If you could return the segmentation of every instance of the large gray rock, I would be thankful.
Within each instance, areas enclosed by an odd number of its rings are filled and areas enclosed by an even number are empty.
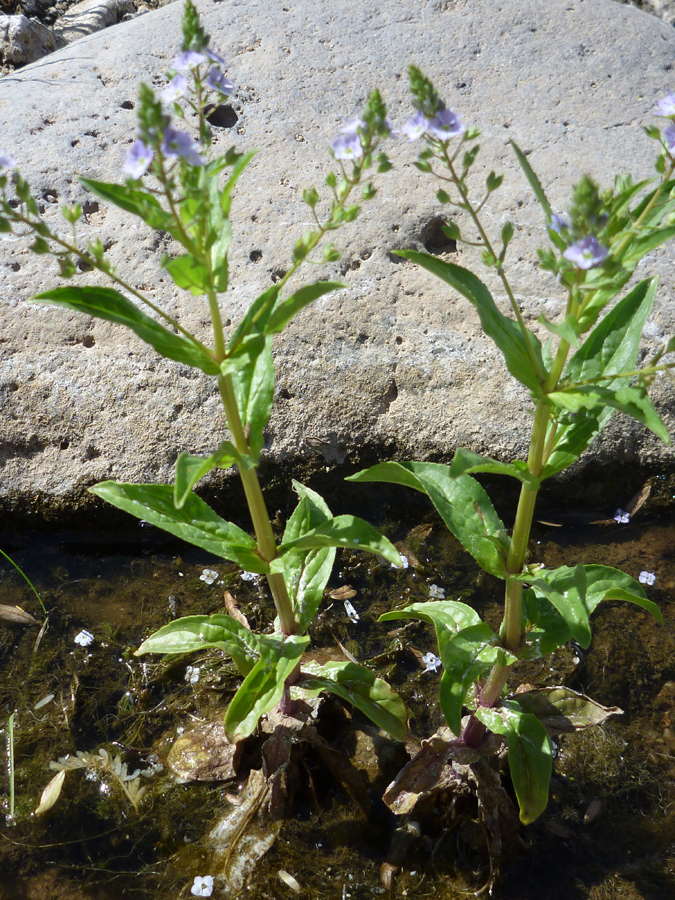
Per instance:
[[[564,309],[557,283],[535,267],[535,247],[547,243],[542,215],[507,143],[512,138],[527,151],[557,210],[566,208],[572,184],[585,170],[606,185],[617,169],[645,177],[652,172],[654,145],[641,134],[655,100],[673,90],[674,31],[656,19],[611,0],[525,0],[373,3],[302,0],[273,5],[266,0],[203,0],[198,5],[214,43],[231,61],[230,75],[237,85],[236,124],[220,133],[218,146],[262,149],[240,182],[233,207],[235,246],[231,255],[232,286],[223,301],[224,316],[235,324],[251,299],[267,287],[309,221],[301,189],[321,183],[331,164],[325,146],[375,85],[383,91],[397,123],[409,116],[405,70],[413,60],[431,76],[450,105],[484,133],[476,175],[503,169],[506,183],[484,215],[494,234],[509,217],[517,224],[508,269],[527,323],[535,325],[541,311],[551,318]],[[395,169],[378,179],[380,192],[355,225],[337,234],[345,255],[335,267],[303,274],[342,277],[349,287],[306,310],[277,343],[278,401],[269,429],[270,455],[277,460],[308,454],[307,437],[319,440],[328,460],[341,459],[363,444],[412,457],[450,454],[458,444],[503,457],[524,452],[529,427],[528,398],[506,373],[494,346],[479,333],[476,315],[465,301],[415,266],[390,257],[391,249],[423,246],[439,213],[435,182],[411,167],[417,147],[391,140]],[[201,452],[214,448],[224,430],[214,381],[159,358],[132,335],[117,327],[24,301],[57,282],[55,267],[12,237],[0,242],[2,424],[0,428],[1,493],[6,502],[40,495],[44,503],[78,499],[87,485],[101,479],[167,480],[179,449]],[[84,194],[71,173],[119,181],[121,162],[134,137],[138,81],[157,79],[170,64],[179,43],[179,3],[76,42],[42,62],[0,80],[1,149],[15,156],[55,223],[62,201],[80,199],[88,215],[82,238],[100,234],[124,277],[205,339],[209,339],[204,301],[180,296],[157,264],[168,244],[140,224]],[[617,416],[596,453],[646,464],[670,464],[674,456],[639,428]],[[653,340],[675,331],[673,251],[654,252],[640,273],[659,272],[663,281],[648,331]],[[672,391],[665,380],[656,383],[656,401],[671,429],[675,424]],[[460,248],[459,262],[480,267],[474,251]],[[495,296],[506,311],[503,289],[494,283]]]

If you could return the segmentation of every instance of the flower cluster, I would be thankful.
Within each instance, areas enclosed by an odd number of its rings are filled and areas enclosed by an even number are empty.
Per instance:
[[[204,46],[199,50],[188,48],[179,53],[173,61],[170,81],[160,93],[161,101],[166,104],[175,104],[190,91],[190,78],[194,84],[194,93],[199,100],[201,107],[205,107],[204,89],[221,96],[230,97],[236,87],[225,75],[226,62],[221,55]],[[158,151],[166,159],[181,159],[192,166],[203,166],[207,162],[202,154],[203,146],[188,133],[171,127],[169,117],[160,113],[161,124],[157,122],[142,130],[137,139],[128,152],[123,168],[124,173],[134,180],[141,178],[149,169]],[[144,95],[142,91],[139,104],[143,107]],[[148,107],[149,101],[146,92],[145,101]],[[194,102],[188,101],[194,110]],[[155,109],[159,106],[154,100]],[[204,75],[207,66],[209,72]]]
[[[665,142],[665,146],[669,153],[675,152],[675,94],[670,94],[658,101],[653,111],[654,115],[670,119],[670,123],[665,129],[663,133],[663,139]]]
[[[420,110],[406,123],[402,127],[399,132],[413,142],[424,136],[441,141],[446,141],[460,136],[466,132],[466,127],[452,109],[447,109],[441,102],[435,117],[429,118]]]

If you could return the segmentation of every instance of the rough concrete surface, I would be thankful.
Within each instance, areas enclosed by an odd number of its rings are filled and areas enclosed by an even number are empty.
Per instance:
[[[510,137],[524,148],[559,212],[566,207],[572,185],[585,170],[606,185],[618,169],[644,177],[652,172],[653,144],[641,133],[656,99],[675,89],[675,31],[656,18],[612,0],[400,0],[396,4],[301,0],[270,4],[267,0],[201,0],[198,5],[214,44],[231,62],[229,74],[238,87],[232,103],[238,120],[219,134],[219,147],[262,150],[240,182],[233,206],[234,247],[231,254],[231,287],[223,302],[224,316],[235,325],[249,301],[267,287],[309,221],[301,189],[322,182],[332,163],[325,148],[345,118],[355,112],[375,85],[381,89],[398,124],[410,114],[405,73],[410,61],[423,67],[464,120],[483,131],[476,181],[493,167],[507,176],[485,216],[494,234],[509,217],[517,225],[508,268],[527,322],[562,312],[562,297],[554,280],[535,267],[535,247],[547,244],[543,217],[509,148]],[[529,424],[528,397],[507,374],[493,345],[478,333],[477,318],[466,301],[416,267],[389,255],[394,248],[421,247],[441,209],[434,197],[438,184],[411,167],[417,147],[392,139],[389,148],[396,169],[378,178],[379,193],[356,224],[336,235],[343,259],[333,267],[305,270],[303,277],[340,277],[346,290],[322,299],[300,316],[277,343],[277,403],[268,431],[269,457],[280,460],[307,455],[307,437],[319,439],[328,461],[342,460],[364,444],[406,457],[449,456],[458,444],[506,458],[525,449]],[[12,502],[40,495],[45,502],[79,498],[87,485],[105,478],[170,481],[177,451],[211,451],[225,432],[214,385],[205,375],[165,361],[122,328],[24,301],[58,282],[51,260],[33,256],[22,241],[4,236],[0,244],[0,497]],[[134,137],[138,81],[160,84],[179,43],[180,3],[88,37],[0,80],[0,129],[3,151],[13,154],[55,223],[61,202],[80,199],[88,216],[81,237],[101,236],[123,276],[207,340],[207,313],[203,300],[180,296],[157,264],[168,243],[141,224],[85,194],[71,173],[121,181],[121,162]],[[618,415],[594,452],[647,465],[670,465],[674,453]],[[653,253],[639,273],[660,273],[662,283],[648,331],[652,343],[675,331],[673,250]],[[665,379],[656,385],[655,399],[671,430],[675,424],[674,393]],[[452,259],[481,267],[472,250],[462,248]],[[495,295],[506,312],[503,290],[494,283]]]

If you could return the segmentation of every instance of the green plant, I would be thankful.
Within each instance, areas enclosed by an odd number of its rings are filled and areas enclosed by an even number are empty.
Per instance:
[[[10,156],[0,157],[0,230],[32,235],[34,253],[54,255],[66,281],[78,277],[78,260],[109,277],[117,288],[69,284],[42,293],[34,299],[124,325],[165,357],[201,371],[216,381],[230,435],[209,457],[198,457],[184,452],[178,457],[174,484],[124,484],[107,481],[90,488],[98,497],[191,543],[266,578],[278,615],[272,633],[257,633],[229,613],[181,618],[166,625],[143,642],[137,653],[185,653],[215,647],[230,655],[244,679],[226,711],[225,728],[231,743],[252,734],[261,716],[280,704],[287,714],[295,707],[289,692],[312,694],[325,690],[346,698],[397,738],[404,739],[407,728],[403,702],[367,668],[348,662],[301,668],[301,660],[310,640],[307,631],[319,607],[338,547],[378,552],[396,566],[401,562],[397,550],[368,523],[351,515],[333,516],[320,495],[295,481],[299,501],[278,543],[267,511],[257,472],[274,394],[273,338],[307,305],[344,285],[319,280],[287,293],[289,283],[325,237],[356,218],[360,208],[353,195],[373,165],[383,172],[391,165],[378,146],[389,131],[384,103],[375,90],[360,115],[331,146],[339,169],[326,178],[331,200],[322,202],[315,187],[303,192],[315,224],[295,244],[285,276],[255,299],[239,325],[228,334],[224,326],[220,299],[229,285],[228,252],[232,237],[230,213],[234,189],[254,154],[230,151],[209,161],[212,133],[207,118],[209,103],[219,103],[235,91],[226,77],[224,60],[212,48],[193,4],[186,0],[182,44],[161,99],[145,84],[139,89],[138,136],[125,161],[126,183],[121,185],[80,178],[81,184],[90,192],[138,217],[152,228],[168,233],[183,248],[178,255],[164,257],[161,263],[177,286],[193,297],[204,299],[211,319],[212,341],[208,345],[115,272],[99,240],[80,247],[76,229],[83,212],[79,204],[64,207],[62,214],[73,230],[70,239],[58,234],[41,217],[38,204]],[[212,470],[234,466],[239,470],[255,536],[223,518],[192,490]],[[326,243],[321,259],[332,262],[340,256],[333,243]],[[373,198],[375,189],[370,181],[361,187],[361,200]],[[176,118],[193,127],[197,137],[173,126]]]
[[[502,227],[499,244],[492,243],[479,213],[492,192],[499,188],[503,176],[490,172],[480,201],[471,200],[468,180],[479,149],[477,129],[466,129],[458,116],[444,105],[431,82],[415,66],[410,66],[410,86],[416,114],[402,130],[411,140],[423,137],[425,145],[415,165],[443,182],[436,196],[444,206],[463,210],[477,233],[471,244],[482,249],[482,262],[497,274],[511,307],[512,318],[501,313],[488,287],[470,270],[425,253],[407,250],[397,254],[422,266],[466,298],[478,312],[483,331],[496,344],[511,375],[528,390],[534,408],[528,459],[504,462],[459,448],[450,466],[420,462],[384,462],[352,476],[353,482],[387,481],[426,493],[449,529],[484,570],[504,583],[505,596],[502,626],[497,634],[469,605],[448,600],[420,603],[386,613],[381,619],[417,618],[434,624],[443,668],[438,701],[454,738],[446,743],[449,757],[465,748],[482,749],[490,732],[507,741],[509,768],[523,823],[533,822],[546,808],[553,759],[548,729],[556,716],[577,728],[602,721],[612,712],[564,688],[509,694],[505,685],[515,663],[545,657],[572,638],[584,649],[591,643],[591,614],[603,600],[624,600],[637,605],[661,621],[661,613],[636,580],[616,569],[596,564],[545,569],[527,554],[536,501],[541,484],[574,463],[617,410],[643,423],[666,443],[671,443],[666,429],[647,393],[657,373],[673,366],[659,360],[675,349],[671,338],[644,367],[637,368],[640,340],[656,294],[657,278],[643,279],[618,302],[613,302],[643,257],[675,236],[675,96],[664,98],[655,112],[672,120],[663,132],[651,126],[644,131],[661,146],[656,163],[658,184],[617,176],[613,189],[602,191],[586,175],[575,187],[567,219],[554,214],[542,186],[521,149],[511,145],[545,215],[551,247],[538,252],[541,269],[554,275],[566,297],[566,310],[560,321],[538,320],[551,335],[545,346],[525,324],[504,264],[515,226],[509,221]],[[472,475],[479,473],[503,474],[520,482],[520,494],[512,534],[508,532],[481,484]],[[394,811],[410,810],[411,774],[430,751],[426,747],[385,797]],[[453,222],[443,230],[455,242],[465,238]]]

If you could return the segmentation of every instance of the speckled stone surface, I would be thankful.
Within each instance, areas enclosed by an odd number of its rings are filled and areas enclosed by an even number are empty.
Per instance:
[[[656,98],[675,89],[675,29],[617,0],[501,0],[488,4],[454,0],[389,4],[299,0],[271,5],[264,0],[203,0],[198,4],[216,46],[229,58],[237,123],[219,135],[219,146],[262,149],[238,187],[233,208],[232,286],[223,303],[224,317],[236,323],[249,301],[268,286],[308,222],[301,191],[313,183],[320,185],[331,163],[325,146],[375,85],[383,91],[396,123],[408,116],[405,69],[412,60],[425,69],[460,115],[483,132],[476,182],[494,168],[507,176],[484,218],[495,233],[507,218],[517,224],[508,269],[526,319],[534,328],[541,312],[552,318],[563,308],[556,282],[535,268],[535,247],[547,243],[543,218],[509,148],[510,137],[527,151],[557,210],[565,209],[572,185],[585,170],[604,183],[616,169],[644,176],[651,173],[653,146],[641,132]],[[283,461],[307,455],[306,437],[319,439],[328,463],[353,457],[364,445],[410,457],[449,456],[458,444],[504,457],[524,451],[529,421],[528,398],[506,373],[496,350],[479,332],[476,316],[464,300],[417,268],[389,255],[394,248],[422,247],[439,210],[435,183],[412,168],[415,148],[402,141],[389,147],[396,168],[378,179],[379,194],[354,227],[337,235],[344,257],[334,266],[304,274],[343,278],[348,287],[307,310],[277,342],[278,401],[268,431],[268,458]],[[21,242],[4,238],[0,243],[0,398],[0,496],[7,503],[39,495],[46,504],[83,497],[86,486],[107,477],[138,481],[170,479],[177,451],[210,451],[225,434],[214,384],[200,374],[160,359],[133,336],[114,326],[24,302],[57,281],[53,264],[30,254]],[[209,336],[206,310],[201,300],[181,298],[157,265],[161,254],[172,246],[132,219],[85,196],[71,173],[115,181],[134,132],[138,81],[155,80],[168,67],[179,41],[180,5],[174,4],[86,38],[0,81],[0,124],[4,149],[17,157],[53,222],[62,201],[83,200],[89,220],[82,237],[101,235],[121,273],[205,339]],[[674,456],[639,427],[617,418],[603,436],[599,450],[609,459],[670,466]],[[653,254],[640,272],[659,272],[663,281],[647,334],[652,343],[675,331],[673,253],[667,249]],[[657,385],[656,400],[671,428],[675,423],[673,393],[665,380]],[[481,266],[470,249],[460,249],[459,263]],[[507,309],[500,285],[493,285],[498,302]]]

